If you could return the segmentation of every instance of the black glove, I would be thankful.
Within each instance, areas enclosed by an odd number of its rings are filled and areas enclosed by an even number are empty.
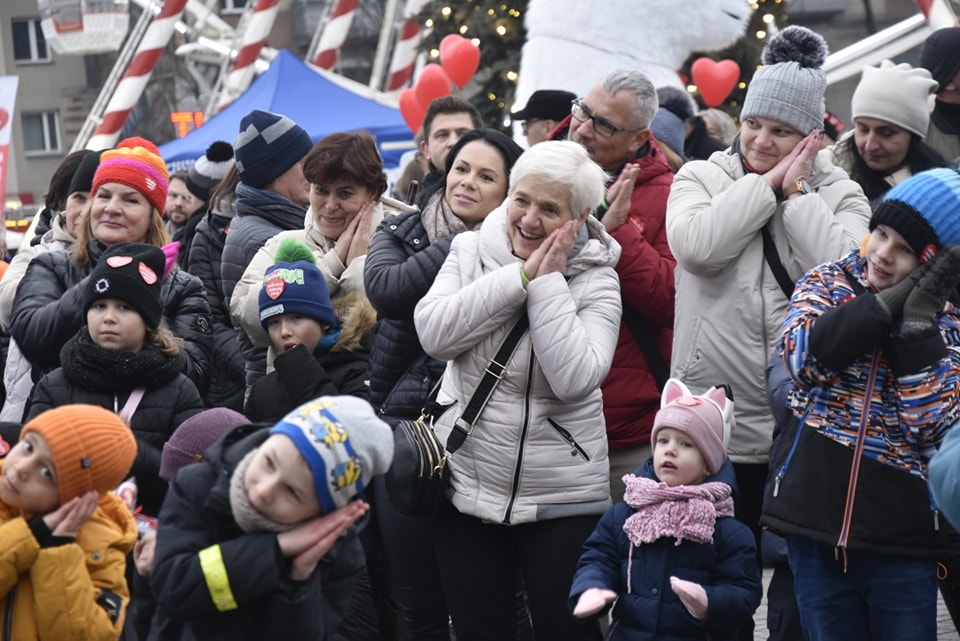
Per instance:
[[[876,297],[881,306],[890,316],[889,320],[892,321],[894,316],[901,312],[908,297],[914,290],[921,279],[930,269],[938,254],[934,258],[918,266],[905,278],[900,282],[879,292]]]
[[[903,305],[903,322],[900,334],[905,339],[917,338],[936,323],[936,316],[943,308],[948,296],[953,292],[960,278],[960,245],[951,245],[943,248],[927,263],[930,267],[921,277]]]

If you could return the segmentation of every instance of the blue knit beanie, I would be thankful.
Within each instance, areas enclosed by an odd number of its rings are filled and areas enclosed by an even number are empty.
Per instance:
[[[880,224],[887,225],[902,235],[922,262],[928,261],[943,245],[960,244],[960,174],[950,169],[938,168],[919,173],[898,184],[888,191],[869,222],[871,231]]]
[[[311,318],[326,326],[334,326],[336,319],[329,293],[323,274],[316,266],[316,261],[311,250],[303,243],[293,238],[287,238],[280,243],[275,257],[276,263],[265,271],[263,285],[259,294],[259,306],[261,325],[266,331],[270,319],[275,316],[287,314],[295,314]]]
[[[255,109],[241,120],[239,134],[233,145],[241,182],[251,187],[261,189],[285,173],[307,155],[313,144],[309,134],[292,120],[281,115]]]

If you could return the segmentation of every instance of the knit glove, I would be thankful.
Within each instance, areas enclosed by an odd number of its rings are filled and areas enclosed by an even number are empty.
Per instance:
[[[670,576],[671,589],[676,593],[691,616],[698,620],[703,620],[706,616],[708,608],[708,597],[702,585],[689,581],[680,579],[675,576]]]
[[[589,617],[598,613],[608,604],[612,602],[616,599],[616,592],[607,589],[599,588],[589,588],[581,594],[573,611],[574,617],[581,618]]]
[[[921,277],[903,305],[903,322],[900,333],[901,337],[908,340],[918,337],[936,323],[936,316],[943,308],[948,296],[953,292],[960,278],[960,245],[951,245],[941,249],[928,263],[930,267]]]
[[[937,257],[938,253],[934,258],[916,267],[908,276],[898,283],[881,291],[876,297],[881,306],[888,314],[892,322],[894,316],[901,312],[907,299],[923,276],[930,270]]]

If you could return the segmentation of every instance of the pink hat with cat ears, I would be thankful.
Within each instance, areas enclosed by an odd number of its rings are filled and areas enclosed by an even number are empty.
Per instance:
[[[665,386],[661,398],[661,408],[656,415],[651,435],[651,443],[655,446],[658,432],[665,427],[673,428],[686,434],[695,444],[706,462],[710,474],[716,474],[726,459],[726,448],[735,423],[733,415],[733,401],[728,398],[724,387],[712,387],[701,395],[693,395],[682,381],[670,377]]]

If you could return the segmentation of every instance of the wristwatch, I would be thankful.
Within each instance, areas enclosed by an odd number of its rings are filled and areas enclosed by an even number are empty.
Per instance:
[[[797,178],[794,186],[783,189],[783,196],[785,200],[787,198],[795,193],[799,193],[802,195],[808,194],[814,191],[803,175]]]

